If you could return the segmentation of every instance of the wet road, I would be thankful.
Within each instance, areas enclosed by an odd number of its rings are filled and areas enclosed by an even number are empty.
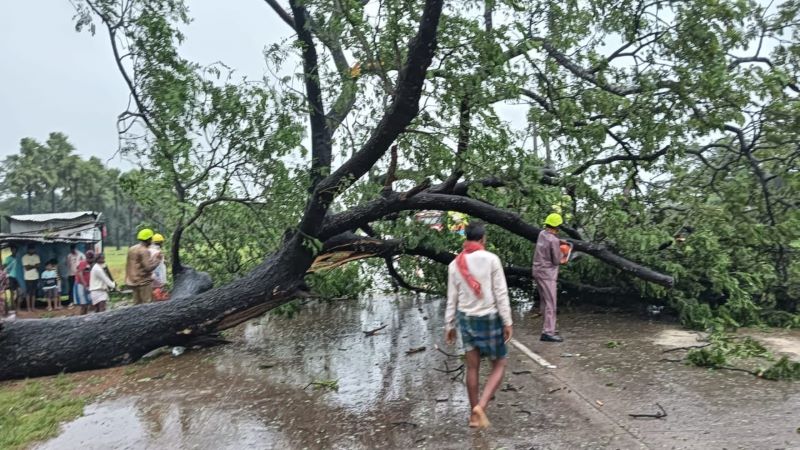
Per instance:
[[[433,349],[441,340],[443,301],[436,299],[378,296],[357,301],[311,302],[293,319],[269,315],[235,329],[228,346],[189,352],[177,358],[163,356],[147,364],[131,366],[125,382],[87,407],[84,416],[64,426],[59,437],[38,446],[42,449],[175,448],[218,449],[291,449],[436,448],[451,449],[671,448],[800,448],[800,384],[766,382],[744,374],[713,372],[658,361],[670,340],[659,339],[676,332],[676,325],[652,323],[633,317],[616,315],[560,314],[558,323],[567,343],[545,344],[537,341],[540,322],[523,306],[516,309],[516,338],[559,367],[549,371],[511,347],[507,383],[488,412],[494,426],[485,432],[465,427],[469,408],[464,384],[434,369],[456,368],[461,362]],[[632,420],[627,413],[654,412],[658,401],[670,415],[662,420]],[[308,385],[313,381],[337,380],[338,391]],[[607,349],[607,340],[621,340],[621,348]],[[370,338],[363,331],[387,326]],[[427,350],[407,355],[408,350],[425,346]],[[561,357],[564,352],[582,356]]]

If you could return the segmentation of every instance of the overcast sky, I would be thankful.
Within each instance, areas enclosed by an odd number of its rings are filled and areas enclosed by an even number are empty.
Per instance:
[[[117,148],[116,117],[126,106],[128,92],[115,66],[107,37],[99,26],[97,35],[75,31],[72,5],[66,0],[5,1],[3,25],[0,29],[0,57],[2,61],[0,76],[0,158],[18,152],[20,138],[31,136],[43,142],[51,130],[66,133],[81,155],[95,155],[106,161],[114,155]],[[264,46],[288,36],[290,31],[262,0],[189,1],[193,21],[186,31],[188,37],[184,54],[191,60],[205,64],[221,60],[250,78],[260,78],[264,70],[262,51]],[[107,165],[130,166],[116,158]]]
[[[0,159],[19,151],[20,138],[32,137],[43,142],[51,131],[64,132],[82,156],[99,156],[110,166],[132,167],[118,156],[112,159],[118,147],[116,117],[126,106],[129,92],[115,66],[107,36],[99,26],[95,37],[87,32],[76,33],[73,20],[74,10],[68,0],[5,1],[4,10],[5,21],[0,29],[0,55],[3,69],[0,74]],[[220,60],[250,79],[260,79],[264,74],[263,47],[289,36],[291,31],[262,0],[240,0],[210,1],[187,1],[193,21],[185,31],[187,40],[181,52],[190,60],[206,65]],[[524,127],[524,107],[502,107],[506,117]]]

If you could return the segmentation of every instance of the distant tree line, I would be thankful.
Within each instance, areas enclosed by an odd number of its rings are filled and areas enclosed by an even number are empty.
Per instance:
[[[122,246],[130,243],[135,230],[144,217],[141,210],[126,187],[132,184],[127,182],[132,175],[104,165],[101,159],[93,156],[85,159],[75,153],[75,148],[64,133],[52,132],[44,143],[30,137],[21,139],[18,153],[10,155],[3,160],[0,184],[0,212],[2,216],[22,214],[52,213],[72,211],[90,211],[101,212],[108,231],[105,245]],[[1,230],[8,232],[8,223],[4,219]]]

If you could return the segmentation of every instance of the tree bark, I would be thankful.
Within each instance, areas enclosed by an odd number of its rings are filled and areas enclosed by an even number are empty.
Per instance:
[[[314,260],[309,237],[319,234],[330,204],[336,195],[360,178],[375,164],[418,112],[423,83],[436,47],[436,32],[444,0],[427,0],[417,33],[410,43],[407,60],[399,75],[393,103],[365,145],[331,174],[319,181],[310,197],[297,230],[288,234],[281,248],[246,276],[225,286],[195,295],[186,295],[182,292],[169,301],[148,304],[97,314],[59,319],[22,320],[0,324],[0,380],[5,379],[49,375],[67,371],[75,371],[109,367],[134,361],[150,350],[161,346],[184,343],[190,338],[235,325],[288,301],[297,293],[306,272]],[[53,351],[51,342],[59,342],[58,351]],[[311,166],[324,171],[318,160]],[[303,52],[307,63],[310,54]],[[183,270],[194,276],[195,272]]]
[[[135,361],[150,350],[165,345],[179,345],[194,337],[216,331],[225,318],[238,312],[260,306],[267,310],[286,302],[294,295],[314,257],[303,244],[300,236],[294,236],[277,252],[246,276],[227,285],[194,296],[179,295],[167,302],[158,302],[96,314],[56,319],[19,320],[0,323],[0,380],[51,375],[59,373],[110,367]],[[58,348],[54,350],[52,342],[59,342]]]
[[[392,213],[407,210],[449,210],[462,212],[494,224],[533,242],[537,240],[541,229],[525,222],[518,214],[467,197],[423,192],[408,198],[396,193],[391,196],[386,196],[339,214],[329,217],[321,234],[323,240],[355,228],[361,224],[371,222]],[[573,244],[574,250],[586,253],[612,266],[641,279],[669,287],[675,282],[672,277],[643,266],[614,253],[604,246],[581,240],[565,239]]]

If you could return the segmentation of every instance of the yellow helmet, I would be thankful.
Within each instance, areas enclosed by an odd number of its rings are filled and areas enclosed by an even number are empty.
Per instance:
[[[140,230],[137,235],[137,239],[141,241],[146,241],[154,237],[154,231],[148,228],[143,228],[145,229]]]
[[[155,233],[152,238],[152,242],[155,243],[163,243],[165,239],[164,236],[158,233]]]
[[[563,220],[560,214],[556,213],[552,213],[547,216],[545,221],[545,225],[555,228],[560,226],[563,222]]]

